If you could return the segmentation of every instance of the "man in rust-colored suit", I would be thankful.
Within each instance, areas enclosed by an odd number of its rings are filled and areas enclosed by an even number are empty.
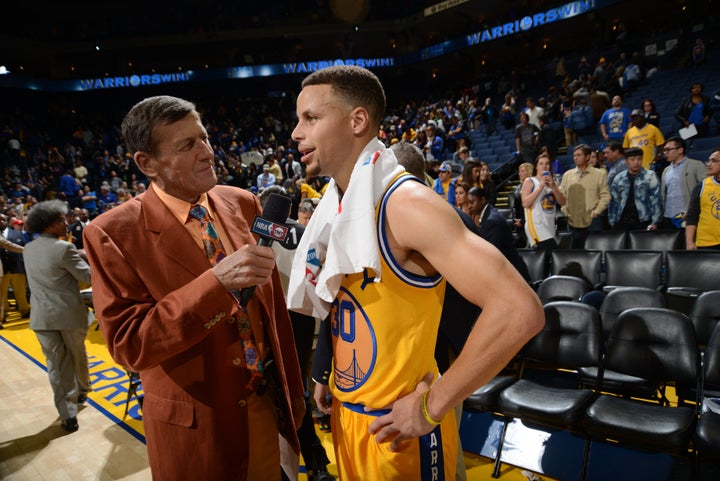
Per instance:
[[[217,186],[208,136],[193,103],[169,96],[151,97],[135,105],[123,122],[123,135],[138,167],[152,182],[147,192],[96,218],[84,231],[84,243],[93,272],[93,302],[111,354],[118,363],[141,374],[144,391],[143,419],[152,474],[154,480],[280,480],[279,443],[279,433],[298,451],[296,431],[304,410],[303,388],[289,320],[272,248],[258,245],[249,228],[261,205],[251,193],[236,188]],[[231,291],[257,285],[245,313]],[[251,381],[256,357],[265,364],[262,380],[270,382],[264,392]],[[217,252],[223,250],[227,257],[214,258],[207,252],[208,232],[215,236]],[[200,221],[195,216],[199,204],[209,216]],[[248,338],[247,319],[253,335]]]

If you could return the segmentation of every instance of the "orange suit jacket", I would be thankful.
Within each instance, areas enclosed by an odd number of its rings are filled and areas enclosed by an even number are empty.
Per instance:
[[[237,303],[212,273],[208,259],[186,230],[152,190],[143,194],[94,219],[84,230],[84,241],[93,276],[93,303],[111,355],[121,365],[140,373],[144,391],[143,419],[151,468],[154,480],[245,480],[249,443],[247,427],[246,378],[238,332],[232,315],[238,311]],[[279,430],[298,453],[299,447],[296,431],[304,411],[303,388],[291,327],[278,273],[276,268],[271,281],[258,287],[256,292],[265,325],[266,341],[271,346],[284,389],[281,409],[285,414]],[[260,212],[260,204],[251,193],[237,188],[216,185],[208,194],[209,202],[235,249],[257,240],[250,232],[250,223]]]

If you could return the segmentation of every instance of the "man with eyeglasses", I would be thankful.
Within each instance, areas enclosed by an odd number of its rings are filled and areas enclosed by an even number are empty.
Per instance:
[[[716,148],[710,155],[706,165],[706,172],[708,177],[696,186],[691,193],[686,219],[686,246],[688,250],[705,249],[720,250],[720,148]]]
[[[686,146],[685,141],[679,137],[675,136],[668,139],[664,144],[663,153],[670,164],[664,169],[661,179],[661,193],[664,207],[662,225],[662,229],[681,229],[691,192],[695,186],[705,178],[705,167],[702,162],[687,157],[685,152]]]

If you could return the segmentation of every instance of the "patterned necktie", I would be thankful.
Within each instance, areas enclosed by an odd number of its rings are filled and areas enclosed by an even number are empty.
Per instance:
[[[260,355],[256,345],[247,309],[241,305],[241,312],[236,320],[240,336],[240,342],[243,350],[245,363],[251,377],[246,386],[249,390],[254,391],[262,379],[262,373],[264,369],[264,362],[260,359]],[[214,266],[227,256],[221,240],[210,219],[206,208],[201,205],[194,205],[189,212],[190,216],[200,222],[202,239],[205,252],[210,262]],[[236,300],[240,299],[240,290],[233,290],[232,293]]]

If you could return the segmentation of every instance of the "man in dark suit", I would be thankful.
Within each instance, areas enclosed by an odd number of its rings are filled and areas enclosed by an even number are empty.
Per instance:
[[[271,247],[259,246],[249,227],[260,211],[259,201],[249,191],[218,185],[209,138],[193,103],[170,96],[150,97],[134,106],[123,121],[122,131],[137,166],[152,182],[146,192],[96,218],[84,230],[84,245],[93,270],[93,302],[111,354],[118,363],[140,374],[144,390],[143,418],[153,479],[173,481],[180,479],[227,480],[280,480],[279,432],[298,453],[296,429],[304,412],[303,388],[290,322]],[[258,286],[247,307],[240,305],[232,291]],[[264,391],[255,384],[262,361],[262,381],[270,384]]]
[[[9,287],[12,286],[17,308],[23,318],[28,316],[30,309],[27,297],[27,285],[25,269],[22,254],[7,250],[3,252],[2,261],[4,274],[0,286],[0,301],[4,307],[4,312],[8,312],[10,306],[8,298]],[[24,231],[24,223],[21,219],[13,218],[10,222],[10,228],[7,233],[7,240],[19,246],[25,246],[29,239],[27,235]]]
[[[484,239],[495,246],[516,269],[523,277],[526,281],[530,282],[530,278],[527,267],[515,248],[511,230],[505,217],[492,205],[487,200],[487,196],[484,189],[476,187],[472,187],[468,193],[468,201],[470,209],[470,213],[477,226],[477,233]]]

